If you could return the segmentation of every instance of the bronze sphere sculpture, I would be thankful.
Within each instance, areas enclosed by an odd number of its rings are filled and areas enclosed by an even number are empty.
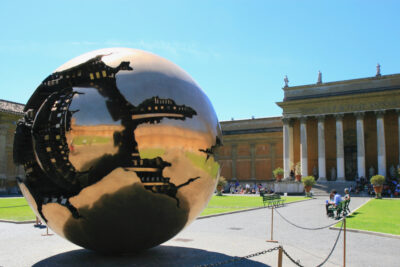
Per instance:
[[[220,144],[221,132],[215,112],[207,96],[186,72],[171,62],[153,54],[138,50],[125,48],[113,48],[94,51],[80,56],[64,64],[42,82],[26,104],[24,117],[18,122],[14,144],[14,162],[24,165],[27,176],[18,180],[22,192],[35,212],[53,231],[79,246],[105,253],[129,253],[153,247],[170,239],[196,218],[207,204],[215,188],[220,165],[214,160],[214,151]]]

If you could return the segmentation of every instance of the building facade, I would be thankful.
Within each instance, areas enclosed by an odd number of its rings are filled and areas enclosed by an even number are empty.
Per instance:
[[[282,122],[281,117],[266,118],[245,120],[225,121],[221,122],[222,133],[223,137],[223,146],[219,148],[216,156],[221,166],[221,175],[229,180],[250,181],[263,181],[272,180],[273,176],[272,172],[276,167],[283,166]]]
[[[16,122],[22,117],[24,105],[4,100],[0,100],[0,193],[16,193],[18,189],[17,190],[16,178],[17,176],[24,177],[24,171],[22,166],[16,166],[13,162],[13,144],[14,134],[16,127]]]
[[[383,76],[379,75],[369,78],[358,79],[293,87],[284,86],[284,100],[278,104],[283,110],[283,161],[285,177],[289,176],[293,163],[300,162],[302,176],[316,174],[321,181],[330,180],[342,181],[353,180],[357,177],[369,177],[375,174],[380,174],[384,176],[396,176],[396,167],[399,163],[400,128],[400,74]]]
[[[245,181],[249,180],[266,181],[274,179],[271,171],[278,167],[284,167],[284,177],[288,178],[295,165],[300,164],[302,176],[312,175],[317,177],[320,182],[329,181],[352,181],[359,177],[369,177],[375,174],[380,174],[386,176],[395,176],[400,160],[400,74],[382,76],[379,74],[373,77],[325,83],[320,80],[315,84],[291,87],[284,86],[284,100],[276,104],[282,108],[284,116],[249,120],[225,121],[221,122],[223,133],[223,147],[216,153],[222,168],[221,174],[229,180]]]

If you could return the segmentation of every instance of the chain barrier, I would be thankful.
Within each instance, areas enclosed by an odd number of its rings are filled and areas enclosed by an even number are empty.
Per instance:
[[[281,247],[279,246],[273,248],[266,250],[265,250],[251,254],[241,257],[236,257],[232,259],[220,262],[210,264],[200,265],[196,267],[205,267],[218,266],[222,265],[239,261],[246,259],[247,259],[261,255],[266,254],[279,249]]]
[[[320,267],[324,265],[328,260],[332,254],[335,249],[342,231],[344,223],[343,224],[343,220],[338,234],[334,244],[330,252],[327,257],[323,260],[323,262],[316,266],[319,267]],[[294,260],[282,247],[283,253],[296,265],[300,267],[304,267],[305,266],[301,265],[299,260],[297,261]]]
[[[200,265],[197,267],[207,267],[218,266],[230,263],[237,262],[242,260],[247,259],[261,255],[277,250],[282,249],[282,251],[286,256],[292,262],[297,266],[301,267],[305,267],[300,263],[300,260],[294,260],[282,246],[278,246],[276,247],[247,255],[248,256],[239,257],[235,257],[232,259],[220,262],[210,264]],[[291,222],[287,219],[281,214],[279,212],[277,209],[274,210],[288,223],[298,228],[306,230],[319,230],[327,228],[337,224],[337,222],[334,223],[326,226],[314,228],[303,227],[295,224]],[[342,219],[342,223],[334,244],[330,252],[327,257],[323,260],[324,261],[315,267],[320,267],[324,265],[328,260],[332,254],[335,249],[342,231],[344,223]]]
[[[290,260],[296,265],[300,267],[304,267],[304,266],[300,264],[300,260],[296,261],[282,248],[283,253],[290,259],[288,260]]]
[[[298,228],[306,230],[320,230],[331,227],[332,226],[336,224],[338,223],[336,222],[332,223],[332,224],[326,226],[314,228],[310,228],[297,225],[293,223],[287,219],[281,214],[279,212],[276,208],[275,210],[282,218],[283,219],[288,223]]]
[[[342,219],[342,222],[341,227],[338,234],[338,235],[334,244],[330,252],[326,258],[321,264],[317,265],[317,267],[319,267],[326,263],[326,262],[329,258],[333,252],[336,247],[337,244],[341,233],[343,228],[344,223]]]

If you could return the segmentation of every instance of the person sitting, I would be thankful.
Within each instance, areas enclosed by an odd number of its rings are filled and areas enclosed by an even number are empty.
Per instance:
[[[328,201],[329,205],[328,210],[329,208],[333,208],[337,209],[337,208],[340,204],[340,203],[342,200],[342,198],[340,194],[339,195],[335,189],[334,188],[331,192],[331,194],[335,194],[334,195],[333,201]],[[338,215],[337,213],[336,218],[340,217],[339,216],[339,211],[337,211]]]
[[[334,188],[331,192],[331,194],[333,194],[334,195],[333,200],[334,201],[330,201],[328,202],[329,204],[335,206],[333,207],[337,207],[340,203],[342,200],[342,198],[340,194],[339,195],[335,189]]]
[[[329,200],[326,200],[326,213],[328,217],[333,217],[334,215],[332,210],[329,210],[330,202],[332,202],[334,199],[334,195],[332,191],[329,196]]]

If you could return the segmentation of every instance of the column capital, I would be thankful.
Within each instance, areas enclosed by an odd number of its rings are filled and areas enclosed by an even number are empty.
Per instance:
[[[336,113],[338,114],[333,114],[336,120],[342,120],[344,116],[344,113]]]
[[[321,114],[323,115],[318,115],[314,117],[319,121],[317,122],[324,122],[325,119],[325,115]]]
[[[385,114],[385,110],[376,110],[375,113],[377,118],[383,118],[384,114]]]
[[[365,112],[354,112],[354,117],[355,115],[356,119],[363,119],[365,115]]]
[[[301,124],[302,123],[306,123],[307,119],[307,117],[306,116],[302,116],[299,118]]]
[[[291,120],[291,118],[285,117],[283,117],[282,120],[283,124],[290,124]]]

